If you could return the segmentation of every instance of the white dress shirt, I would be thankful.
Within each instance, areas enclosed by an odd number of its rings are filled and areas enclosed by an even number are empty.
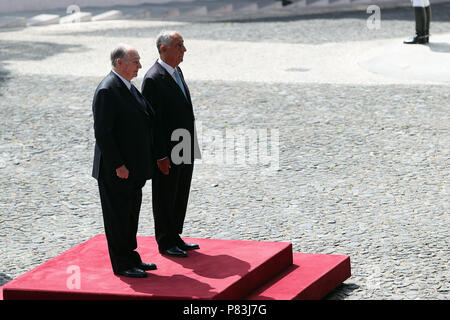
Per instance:
[[[113,74],[114,73],[122,80],[129,90],[131,90],[131,85],[130,81],[129,81],[124,78],[119,74],[116,71],[112,70]]]
[[[175,68],[174,68],[166,63],[160,58],[158,58],[157,62],[170,74],[175,81],[176,83],[177,81],[174,74]]]

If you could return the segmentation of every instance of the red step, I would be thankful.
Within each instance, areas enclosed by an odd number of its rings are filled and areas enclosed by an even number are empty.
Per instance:
[[[293,255],[293,264],[287,269],[267,283],[250,294],[246,299],[251,300],[316,300],[321,299],[336,288],[340,284],[351,276],[350,257],[345,255],[334,255],[295,253]]]
[[[189,252],[189,258],[169,258],[159,254],[154,237],[138,237],[138,250],[144,262],[152,262],[157,264],[158,270],[148,272],[148,278],[140,279],[115,276],[111,269],[105,236],[99,235],[74,247],[2,286],[4,300],[18,299],[246,299],[295,299],[320,299],[350,276],[350,257],[343,256],[304,254],[292,254],[292,243],[280,242],[201,239],[184,239],[188,242],[198,243],[201,249]]]

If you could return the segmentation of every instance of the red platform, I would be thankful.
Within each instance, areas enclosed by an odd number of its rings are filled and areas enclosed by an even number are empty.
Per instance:
[[[292,253],[292,244],[284,242],[273,242],[203,239],[184,239],[188,242],[198,243],[201,249],[189,252],[189,258],[169,258],[159,254],[154,237],[138,237],[138,251],[145,262],[157,263],[158,270],[148,272],[148,278],[139,279],[115,276],[110,265],[105,236],[99,235],[69,250],[2,286],[4,300],[18,299],[284,299],[320,299],[350,276],[350,260],[348,256]]]
[[[343,255],[333,255],[315,254],[293,253],[293,264],[284,271],[262,286],[250,294],[246,299],[253,300],[265,300],[269,299],[282,300],[317,300],[322,298],[344,281],[350,277],[350,257]]]

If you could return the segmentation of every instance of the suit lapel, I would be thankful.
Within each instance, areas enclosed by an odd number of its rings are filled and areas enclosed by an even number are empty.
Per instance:
[[[151,105],[139,91],[139,90],[138,91],[136,87],[135,88],[137,93],[140,97],[142,101],[146,104],[147,109],[144,111],[148,114],[149,111],[152,115],[155,115],[155,113],[152,106]]]
[[[180,77],[185,88],[187,96],[187,99],[184,95],[182,91],[177,82],[173,79],[172,75],[170,75],[164,67],[159,64],[161,63],[156,62],[157,68],[158,66],[159,71],[163,78],[166,83],[176,92],[188,103],[191,108],[192,108],[192,103],[191,103],[189,91],[186,84],[185,85],[184,79],[182,75]],[[180,70],[179,67],[178,70]]]
[[[127,101],[131,101],[131,104],[136,108],[142,112],[143,112],[148,116],[149,114],[142,104],[138,102],[131,92],[123,82],[120,78],[111,71],[111,74],[114,80],[116,86],[120,91],[122,95],[127,97]]]

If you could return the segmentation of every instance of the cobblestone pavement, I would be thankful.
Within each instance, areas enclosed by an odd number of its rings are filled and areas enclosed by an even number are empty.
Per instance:
[[[228,162],[210,163],[206,161],[196,164],[184,236],[229,239],[290,241],[297,252],[351,255],[352,276],[326,299],[449,299],[449,253],[449,129],[450,93],[448,85],[402,81],[377,76],[358,68],[356,61],[361,53],[386,41],[399,41],[412,34],[413,23],[403,18],[411,13],[408,8],[385,11],[389,18],[375,34],[365,31],[365,13],[303,17],[297,20],[235,23],[183,24],[146,21],[91,23],[69,26],[52,26],[0,32],[0,218],[0,286],[81,242],[104,232],[96,181],[90,176],[94,144],[91,105],[94,90],[109,68],[108,57],[110,49],[118,42],[132,43],[141,52],[143,68],[135,82],[139,87],[146,70],[156,58],[154,39],[161,28],[178,29],[184,36],[188,51],[182,66],[193,96],[195,112],[204,133],[218,132],[224,135],[230,129],[262,129],[272,137],[279,132],[279,168],[271,171],[266,162],[241,166]],[[153,235],[150,183],[145,186],[139,235]],[[432,26],[433,33],[448,32],[450,23],[438,17],[450,13],[450,5],[441,5]],[[337,68],[327,71],[319,65],[328,65],[334,60]],[[307,66],[313,55],[317,63]]]

